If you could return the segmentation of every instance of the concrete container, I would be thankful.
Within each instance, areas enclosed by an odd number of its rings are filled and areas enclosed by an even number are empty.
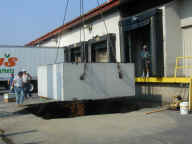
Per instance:
[[[53,70],[52,75],[52,89],[53,93],[51,98],[55,99],[56,100],[64,100],[64,82],[63,75],[64,75],[63,71],[64,65],[62,64],[54,64],[56,65],[52,65],[52,69],[53,67],[52,72]],[[49,80],[48,79],[48,83],[51,85]]]
[[[84,63],[78,64],[65,63],[63,64],[58,64],[43,66],[38,67],[38,96],[49,98],[60,101],[68,101],[76,99],[81,100],[91,100],[100,99],[113,98],[129,96],[135,96],[135,91],[134,68],[134,64],[120,64],[120,70],[117,65],[118,64],[112,63],[106,63],[82,64]],[[119,71],[122,73],[122,80],[119,76]],[[52,74],[52,78],[47,76]],[[47,68],[51,66],[53,68]],[[79,79],[81,78],[83,77],[83,80]]]
[[[38,81],[38,89],[41,89],[41,91],[38,91],[38,95],[42,96],[40,95],[42,95],[47,98],[52,98],[53,94],[53,82],[52,84],[53,78],[53,72],[52,67],[53,69],[52,65],[48,65],[46,66],[41,66],[41,69],[38,69],[37,74],[39,78],[40,76],[40,79]]]

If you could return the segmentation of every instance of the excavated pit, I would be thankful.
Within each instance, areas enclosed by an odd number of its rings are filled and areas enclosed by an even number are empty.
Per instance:
[[[134,111],[138,110],[145,107],[150,107],[153,105],[148,103],[139,101],[135,99],[125,98],[124,98],[112,99],[96,100],[72,101],[56,102],[42,103],[30,105],[27,106],[24,110],[37,116],[47,120],[50,119],[64,118],[68,118],[80,116],[95,115],[104,114],[123,113]]]

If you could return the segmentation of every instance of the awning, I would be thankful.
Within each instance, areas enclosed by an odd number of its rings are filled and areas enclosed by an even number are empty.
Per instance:
[[[119,26],[122,27],[123,31],[128,31],[136,29],[140,27],[142,27],[146,25],[150,24],[150,18],[155,15],[158,11],[158,9],[153,9],[155,10],[152,10],[138,14],[138,15],[128,17],[123,19],[119,22]]]

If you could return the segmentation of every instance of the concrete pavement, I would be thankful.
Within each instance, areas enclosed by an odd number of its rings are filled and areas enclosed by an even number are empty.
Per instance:
[[[192,119],[192,115],[182,116],[178,112],[172,111],[165,111],[149,115],[145,115],[144,113],[155,109],[150,108],[144,109],[137,111],[128,113],[118,114],[114,114],[100,115],[71,118],[62,119],[44,120],[31,114],[18,114],[14,112],[22,110],[22,108],[16,108],[14,103],[4,104],[2,101],[0,104],[0,128],[5,130],[5,135],[9,138],[16,144],[65,144],[63,143],[70,144],[142,144],[172,144],[191,143],[192,132],[192,127],[191,123]]]

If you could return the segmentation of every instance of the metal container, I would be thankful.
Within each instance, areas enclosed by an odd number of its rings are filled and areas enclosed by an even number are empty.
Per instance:
[[[64,62],[64,49],[62,48],[59,49],[55,48],[48,48],[28,47],[0,46],[0,81],[7,81],[11,73],[17,74],[18,72],[23,70],[24,69],[28,72],[29,72],[32,77],[33,80],[37,80],[37,67],[40,65],[54,64],[56,60],[56,55],[58,54],[57,58],[57,62]]]

